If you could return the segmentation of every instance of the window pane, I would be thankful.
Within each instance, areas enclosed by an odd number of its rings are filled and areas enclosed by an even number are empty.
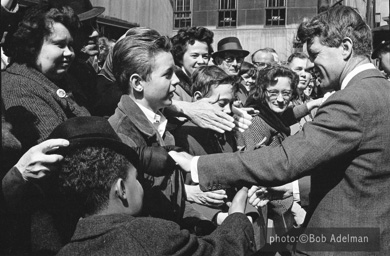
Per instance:
[[[185,1],[184,4],[184,10],[186,11],[190,11],[190,1],[192,0],[183,0]]]

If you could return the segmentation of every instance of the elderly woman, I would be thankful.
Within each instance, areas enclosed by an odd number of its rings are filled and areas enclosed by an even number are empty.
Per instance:
[[[174,57],[175,63],[180,69],[176,70],[176,74],[180,80],[180,85],[176,87],[175,95],[174,99],[188,101],[192,101],[191,84],[190,80],[193,72],[200,67],[208,64],[211,54],[213,51],[212,46],[214,33],[213,32],[203,27],[192,27],[188,28],[180,29],[176,35],[171,38],[171,41],[173,46],[171,51]]]
[[[59,124],[71,117],[90,114],[85,108],[78,105],[69,91],[69,86],[72,82],[67,79],[67,72],[75,56],[72,46],[74,33],[79,26],[78,18],[70,8],[52,9],[45,5],[38,5],[27,11],[17,30],[6,46],[6,53],[11,59],[11,64],[2,75],[2,96],[5,107],[5,116],[12,125],[14,134],[21,143],[24,151],[32,146],[45,140],[52,130]]]

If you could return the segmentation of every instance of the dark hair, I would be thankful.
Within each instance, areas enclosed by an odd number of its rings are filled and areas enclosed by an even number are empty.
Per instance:
[[[254,87],[252,87],[249,93],[248,97],[250,97],[257,101],[259,101],[263,104],[267,103],[266,102],[266,91],[267,87],[275,82],[276,78],[281,77],[285,77],[291,79],[291,85],[292,95],[291,100],[297,98],[296,87],[299,82],[299,78],[297,74],[288,68],[280,65],[273,65],[258,71],[256,82]]]
[[[16,31],[9,40],[7,38],[5,45],[5,54],[10,57],[12,62],[34,66],[39,53],[43,44],[44,38],[50,36],[52,32],[53,23],[58,22],[65,26],[69,31],[72,36],[74,36],[75,32],[80,28],[80,23],[77,16],[70,7],[64,7],[61,9],[51,8],[51,10],[47,4],[40,4],[27,10],[25,15],[19,25]]]
[[[126,157],[109,148],[103,147],[93,147],[89,146],[76,149],[65,156],[58,177],[58,187],[61,194],[70,200],[75,202],[75,207],[82,207],[81,212],[86,215],[91,215],[95,214],[106,207],[108,202],[111,188],[119,178],[126,179],[128,176],[128,169],[133,166]]]
[[[248,62],[244,61],[242,64],[238,75],[241,76],[244,74],[248,74],[249,77],[251,77],[255,78],[257,73],[257,68],[252,64]]]
[[[197,91],[201,92],[204,97],[208,96],[212,88],[213,87],[217,87],[221,84],[231,84],[233,87],[233,92],[236,93],[238,89],[237,80],[239,79],[235,76],[229,76],[225,71],[220,68],[216,66],[202,66],[195,70],[191,77],[192,83],[192,96]]]
[[[308,43],[312,42],[313,38],[319,36],[321,44],[331,47],[339,47],[345,37],[349,37],[353,43],[353,50],[356,55],[371,57],[372,40],[371,31],[360,15],[353,8],[346,6],[338,6],[327,9],[328,10],[319,14],[308,21],[301,23],[298,29],[297,38],[301,43],[309,42]]]
[[[184,53],[187,51],[187,44],[193,45],[197,41],[203,42],[207,43],[208,48],[208,52],[210,55],[213,51],[212,45],[213,41],[214,33],[208,29],[203,27],[192,27],[180,29],[176,35],[171,38],[172,45],[172,49],[171,51],[176,65],[181,66]]]
[[[143,80],[148,81],[154,64],[154,58],[156,54],[164,51],[169,53],[171,49],[171,44],[169,38],[165,36],[159,36],[152,34],[138,37],[127,36],[118,42],[114,46],[112,63],[113,67],[113,73],[123,93],[129,94],[130,90],[128,83],[131,76],[136,73],[140,75]]]
[[[294,53],[293,53],[289,56],[287,60],[287,64],[290,64],[295,58],[304,59],[309,59],[308,55],[303,52],[296,52]]]

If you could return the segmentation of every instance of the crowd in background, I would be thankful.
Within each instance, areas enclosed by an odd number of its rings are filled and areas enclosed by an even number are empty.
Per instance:
[[[317,56],[325,53],[313,48],[293,53],[285,60],[280,59],[276,51],[265,45],[252,53],[244,49],[238,37],[226,37],[217,42],[217,49],[212,48],[214,33],[205,27],[192,27],[181,29],[170,38],[151,28],[137,27],[128,30],[120,39],[110,39],[98,35],[96,17],[105,11],[103,7],[93,7],[89,1],[65,1],[51,0],[29,8],[22,18],[17,16],[18,4],[16,0],[2,1],[1,20],[2,50],[1,100],[2,108],[2,153],[1,168],[2,190],[0,202],[0,253],[8,255],[124,255],[249,255],[256,252],[260,255],[292,255],[296,250],[288,244],[271,245],[270,237],[274,235],[284,236],[306,226],[319,201],[312,201],[310,171],[329,168],[329,164],[313,159],[301,160],[300,174],[264,185],[257,182],[256,174],[250,175],[249,182],[237,179],[227,187],[211,178],[206,180],[193,174],[194,161],[189,161],[190,171],[183,166],[190,156],[201,156],[232,153],[239,157],[255,153],[267,148],[294,150],[288,147],[291,138],[302,136],[312,145],[316,145],[317,136],[311,136],[317,114],[334,92],[345,88],[331,81],[347,76],[352,69],[339,74],[336,70],[327,71],[329,63],[337,60],[336,54],[323,57],[326,65],[319,61]],[[389,68],[390,41],[383,41],[372,53],[372,58],[377,58],[381,71],[372,75],[381,80],[380,91],[369,100],[376,101],[390,95]],[[348,43],[356,44],[355,39],[344,38],[339,42],[323,43],[328,50],[345,43],[345,52],[337,52],[349,63],[361,58],[371,60],[371,35],[366,33],[365,38],[347,61]],[[353,10],[346,7],[336,7],[334,13],[339,12],[358,23]],[[302,43],[314,45],[317,41],[302,34],[311,32],[300,25]],[[386,183],[377,185],[389,189],[389,168],[379,174]],[[387,208],[381,212],[380,226],[390,224]],[[387,236],[383,235],[381,252],[389,251]],[[245,169],[262,171],[249,161],[244,163]],[[361,151],[343,155],[350,162]],[[318,129],[325,132],[333,126],[325,122]],[[330,112],[323,110],[318,118],[320,123]],[[359,133],[345,124],[339,130],[347,129],[351,134]],[[223,173],[222,161],[216,161],[215,166]],[[385,109],[389,104],[389,98],[381,101]],[[370,165],[366,171],[384,168]],[[389,124],[388,115],[382,120],[385,126]],[[357,119],[359,107],[350,118]],[[376,160],[388,164],[388,157]],[[275,164],[274,169],[282,169],[281,165]],[[358,145],[347,148],[352,152]],[[339,113],[336,119],[344,117]]]

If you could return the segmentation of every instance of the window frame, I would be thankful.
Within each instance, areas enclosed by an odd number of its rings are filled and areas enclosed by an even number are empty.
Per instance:
[[[182,28],[191,27],[193,22],[192,17],[192,0],[175,0],[174,4],[175,8],[173,15],[173,28],[174,30],[178,30]],[[178,10],[178,5],[179,2],[183,4],[181,6],[180,4],[181,10]],[[188,10],[186,10],[186,2],[188,2]],[[179,22],[179,26],[176,26],[177,22]],[[180,22],[183,22],[183,26],[181,25],[182,23]]]
[[[266,0],[265,17],[265,23],[264,23],[266,27],[285,26],[287,25],[287,0]],[[279,19],[272,19],[275,17],[279,17]],[[271,16],[271,20],[268,19],[269,16]],[[284,16],[284,20],[280,18]],[[269,12],[271,12],[271,15],[269,15]],[[281,13],[284,12],[284,14]],[[276,16],[275,14],[276,11]]]
[[[237,27],[237,4],[238,0],[219,0],[218,12],[217,19],[217,27],[220,28],[225,28]],[[223,21],[221,21],[221,14],[223,14]],[[231,20],[226,20],[226,19],[230,19]],[[226,16],[226,14],[230,14]]]

